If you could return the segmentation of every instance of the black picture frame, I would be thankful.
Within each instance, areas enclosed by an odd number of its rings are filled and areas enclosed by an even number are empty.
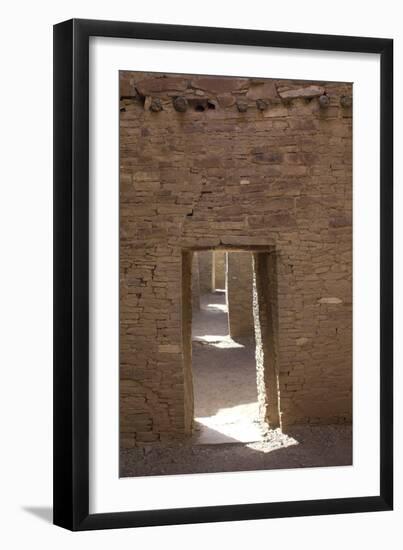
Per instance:
[[[393,506],[393,216],[393,39],[319,35],[224,28],[217,28],[73,19],[54,26],[54,524],[72,530],[84,530],[224,521],[391,510]],[[380,226],[381,255],[380,260],[380,490],[378,495],[351,498],[248,504],[93,514],[89,514],[89,179],[89,40],[92,36],[287,48],[380,54],[381,61],[380,186],[381,221]]]

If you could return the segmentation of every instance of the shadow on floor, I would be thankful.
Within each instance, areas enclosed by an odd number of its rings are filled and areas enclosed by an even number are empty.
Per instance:
[[[146,450],[139,448],[123,451],[120,455],[120,477],[126,477],[172,475],[227,472],[323,467],[352,465],[352,432],[351,425],[337,425],[333,426],[302,426],[289,431],[285,434],[275,434],[267,441],[248,444],[237,442],[230,438],[224,443],[216,445],[195,445],[194,441],[148,446]]]
[[[28,513],[34,516],[47,523],[53,523],[53,507],[39,506],[25,506],[21,509]]]

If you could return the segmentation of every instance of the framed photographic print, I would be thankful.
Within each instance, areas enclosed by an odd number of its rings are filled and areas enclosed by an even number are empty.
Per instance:
[[[79,530],[389,510],[393,504],[393,385],[392,174],[393,41],[384,39],[71,19],[54,28],[54,523],[65,528]]]

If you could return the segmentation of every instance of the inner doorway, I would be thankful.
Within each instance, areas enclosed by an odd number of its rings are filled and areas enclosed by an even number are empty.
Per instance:
[[[259,402],[257,379],[255,328],[253,309],[254,282],[253,277],[253,254],[249,251],[221,251],[209,250],[195,253],[193,260],[192,309],[192,362],[194,405],[194,429],[196,444],[245,443],[261,441],[265,430]]]

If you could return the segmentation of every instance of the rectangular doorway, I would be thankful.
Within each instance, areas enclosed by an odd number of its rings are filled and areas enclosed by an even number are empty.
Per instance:
[[[263,306],[259,281],[259,266],[267,261],[268,255],[262,252],[258,253],[248,250],[205,250],[194,252],[191,263],[191,302],[192,306],[191,325],[190,364],[194,405],[193,420],[193,431],[196,444],[246,443],[260,441],[267,430],[267,377],[263,371],[267,366],[261,358],[267,359],[262,348],[261,311]]]

